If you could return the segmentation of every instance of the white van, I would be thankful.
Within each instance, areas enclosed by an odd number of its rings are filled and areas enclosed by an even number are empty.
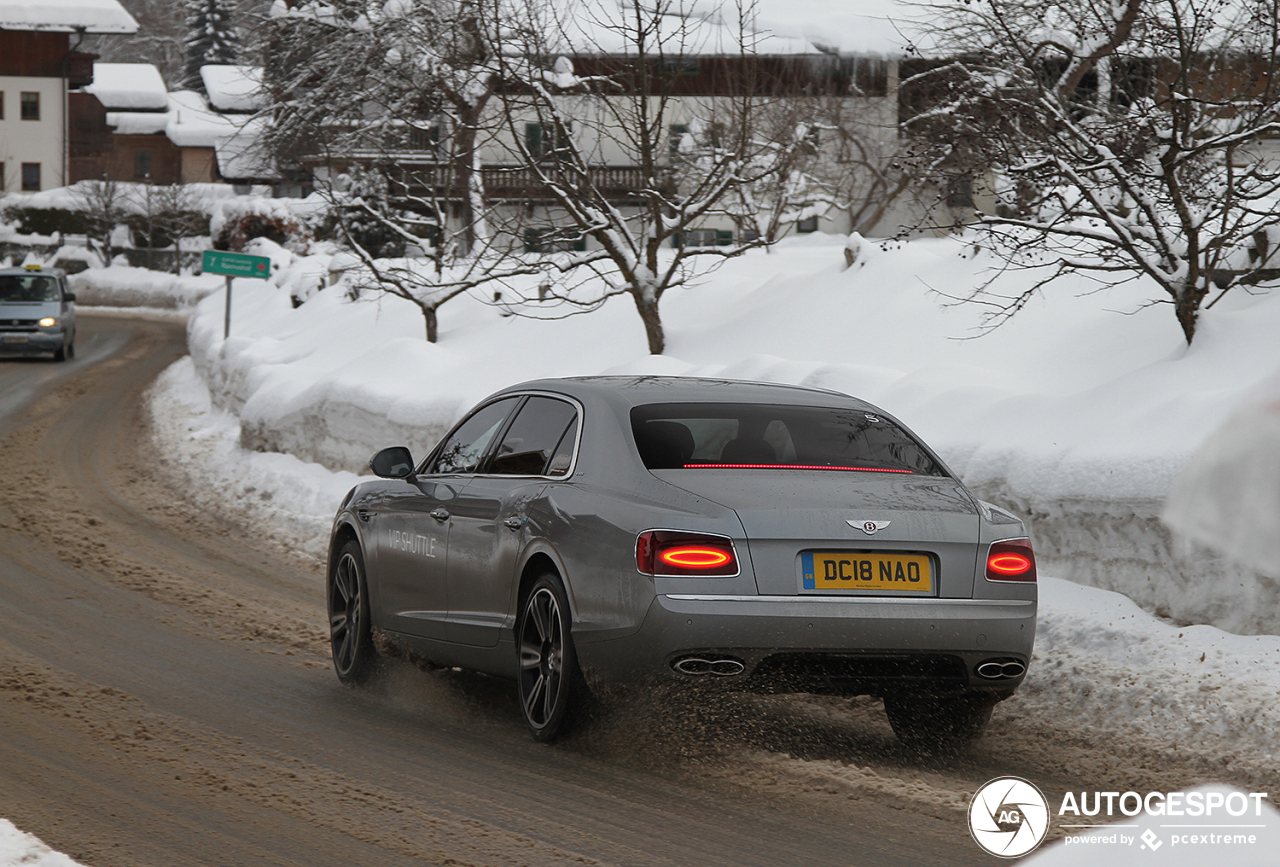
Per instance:
[[[0,269],[0,355],[52,353],[54,360],[61,361],[74,356],[76,328],[74,302],[76,297],[67,291],[66,273],[60,269],[46,269],[35,264],[24,267]]]

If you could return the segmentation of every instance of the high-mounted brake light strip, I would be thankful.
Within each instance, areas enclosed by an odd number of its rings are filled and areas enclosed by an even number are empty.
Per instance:
[[[784,469],[807,470],[827,470],[913,474],[914,470],[862,467],[852,467],[821,465],[766,464],[729,463],[685,463],[682,468],[724,468],[747,469]]]

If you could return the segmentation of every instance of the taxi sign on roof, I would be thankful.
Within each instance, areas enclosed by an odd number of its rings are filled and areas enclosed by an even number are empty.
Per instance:
[[[220,251],[208,250],[203,252],[202,267],[204,272],[232,277],[243,277],[265,279],[270,278],[270,260],[266,257]]]

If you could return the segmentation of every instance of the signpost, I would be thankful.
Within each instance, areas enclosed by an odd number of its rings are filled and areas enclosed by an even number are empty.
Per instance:
[[[226,300],[224,326],[224,340],[229,336],[231,316],[232,277],[245,277],[265,280],[270,277],[270,260],[266,257],[220,251],[205,250],[202,257],[202,269],[204,273],[226,275]]]

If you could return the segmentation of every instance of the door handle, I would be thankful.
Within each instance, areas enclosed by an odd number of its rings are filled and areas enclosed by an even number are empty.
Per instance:
[[[438,507],[430,512],[430,516],[440,523],[442,523],[449,519],[451,513],[442,507]]]
[[[522,527],[523,522],[519,516],[513,516],[509,517],[502,522],[504,526],[514,531],[518,530]]]

